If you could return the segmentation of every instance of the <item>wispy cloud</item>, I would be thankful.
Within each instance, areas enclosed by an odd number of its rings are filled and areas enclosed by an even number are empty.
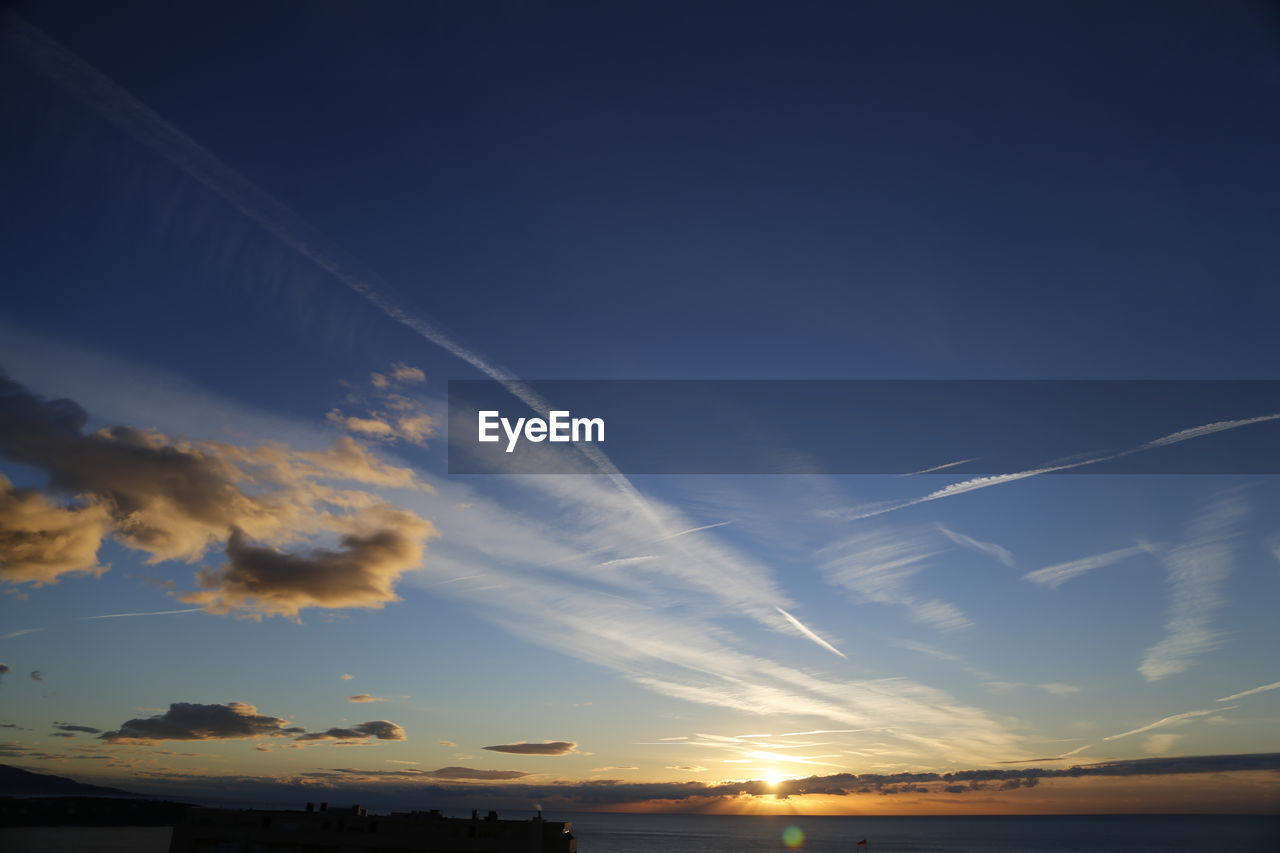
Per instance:
[[[836,510],[827,510],[825,514],[846,520],[861,520],[883,515],[925,503],[957,496],[982,489],[1005,484],[1044,474],[1071,469],[1103,460],[1098,458],[1057,465],[1051,465],[1007,474],[978,477],[952,484],[919,497]]]
[[[1231,571],[1234,554],[1233,542],[1240,524],[1249,512],[1249,507],[1237,490],[1218,494],[1189,527],[1187,539],[1164,555],[1171,601],[1165,623],[1165,637],[1147,651],[1138,669],[1148,681],[1155,681],[1185,671],[1196,658],[1219,645],[1221,636],[1212,626],[1212,616],[1225,603],[1220,589]]]
[[[1110,551],[1050,566],[1027,573],[1023,576],[1025,580],[1045,585],[1055,590],[1066,582],[1098,568],[1104,567],[1144,553],[1151,553],[1152,549],[1144,544]]]
[[[1257,687],[1224,697],[1216,700],[1218,702],[1227,702],[1273,690],[1280,689],[1280,681]]]
[[[654,561],[661,558],[656,555],[643,555],[641,556],[620,558],[608,560],[597,564],[596,568],[605,568],[629,565],[639,563]]]
[[[1009,693],[1019,688],[1031,688],[1038,689],[1056,696],[1067,696],[1080,692],[1081,688],[1075,685],[1057,682],[1041,683],[1013,682],[1005,681],[988,681],[983,683],[984,688],[993,693]]]
[[[1105,741],[1112,741],[1124,738],[1169,726],[1181,725],[1195,718],[1216,714],[1236,707],[1231,705],[1227,708],[1217,708],[1191,711],[1164,717],[1144,726],[1102,738]]]
[[[941,464],[928,468],[899,475],[906,477],[932,473],[955,467],[966,464],[969,462],[976,461],[976,457]]]
[[[957,496],[981,489],[1019,481],[1031,477],[1079,468],[1122,458],[1154,449],[1237,428],[1280,419],[1280,412],[1251,418],[1220,421],[1185,429],[1153,439],[1138,446],[1115,452],[1098,455],[1083,455],[1070,461],[1047,463],[1038,467],[1010,473],[978,477],[952,484],[919,497],[848,508],[824,511],[823,515],[848,520],[857,520],[869,518],[937,500]]]
[[[665,541],[671,539],[728,525],[733,524],[733,520],[729,520],[681,530],[660,537],[657,541]]]
[[[871,726],[895,723],[902,731],[903,748],[945,748],[955,756],[1007,751],[1016,738],[998,721],[940,691],[903,679],[831,679],[743,651],[743,639],[715,620],[744,617],[771,631],[793,632],[797,628],[779,611],[794,608],[766,566],[707,537],[688,535],[726,524],[691,526],[678,514],[642,496],[597,447],[582,448],[591,468],[608,476],[608,490],[591,478],[523,478],[515,488],[529,488],[564,515],[573,531],[533,534],[507,539],[493,534],[497,526],[520,527],[510,513],[480,512],[480,503],[455,490],[449,504],[474,503],[456,522],[484,532],[439,561],[443,568],[457,568],[478,554],[494,566],[495,583],[484,589],[444,588],[445,593],[463,598],[518,635],[608,667],[660,693],[710,705],[763,713],[812,716],[840,725]],[[18,58],[78,96],[322,270],[329,273],[388,317],[496,380],[536,412],[545,413],[550,405],[516,376],[421,317],[390,301],[384,281],[341,251],[288,209],[97,71],[34,28],[11,15],[22,49]],[[238,543],[239,565],[205,578],[213,587],[201,603],[216,609],[238,606],[252,592],[253,570],[266,557],[247,541]],[[529,552],[600,554],[605,561],[654,552],[653,542],[664,544],[661,560],[592,570],[599,558],[560,570],[531,558]],[[897,598],[919,620],[945,628],[968,624],[964,616],[944,601]],[[306,557],[327,578],[338,577],[355,556],[345,552]],[[301,566],[297,561],[270,561],[277,577]],[[389,583],[375,587],[377,600],[388,601]],[[285,596],[284,607],[295,606],[299,599]],[[510,560],[494,558],[504,548]],[[272,585],[265,600],[281,591]]]
[[[1232,429],[1280,419],[1280,413],[1274,413],[1265,415],[1241,419],[1219,421],[1186,429],[1155,439],[1140,446],[1137,450],[1142,450],[1166,446]]]
[[[1153,755],[1162,755],[1170,751],[1173,747],[1183,736],[1179,734],[1165,733],[1151,735],[1145,739],[1142,747],[1144,752]]]
[[[887,529],[858,534],[827,546],[818,552],[819,567],[829,582],[854,593],[857,601],[904,606],[913,620],[943,630],[955,630],[969,627],[971,622],[960,610],[950,603],[934,599],[923,599],[910,591],[909,582],[912,577],[930,567],[940,551],[915,531],[897,531]]]
[[[1015,568],[1015,558],[1009,550],[997,544],[978,540],[965,534],[953,530],[940,524],[936,527],[949,539],[960,546],[989,555],[1009,568]]]
[[[1027,759],[1011,760],[996,762],[998,764],[1013,764],[1056,761],[1060,761],[1084,752],[1094,747],[1096,744],[1087,744],[1055,756]]]

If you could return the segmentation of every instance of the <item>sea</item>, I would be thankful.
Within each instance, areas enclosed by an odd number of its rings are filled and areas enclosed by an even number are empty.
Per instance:
[[[571,820],[580,853],[742,853],[746,851],[809,851],[813,853],[847,853],[901,851],[916,853],[1167,853],[1278,853],[1280,849],[1280,816],[1016,816],[917,817],[781,816],[558,814],[548,812],[547,820]],[[163,827],[75,827],[25,828],[0,829],[0,849],[7,853],[62,851],[66,853],[167,853],[170,829]]]

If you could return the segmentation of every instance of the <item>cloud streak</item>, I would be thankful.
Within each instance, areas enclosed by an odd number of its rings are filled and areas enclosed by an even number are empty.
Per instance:
[[[901,606],[906,608],[912,620],[945,631],[964,629],[971,625],[970,621],[955,605],[936,599],[924,599],[910,591],[910,580],[916,575],[930,568],[941,551],[911,531],[884,530],[861,533],[825,547],[818,552],[819,567],[828,582],[853,593],[857,601]]]
[[[1170,603],[1165,622],[1165,637],[1145,652],[1139,670],[1145,679],[1153,682],[1186,671],[1196,659],[1220,644],[1220,634],[1213,628],[1212,617],[1225,603],[1221,589],[1233,567],[1234,550],[1232,542],[1250,509],[1239,493],[1232,491],[1218,494],[1189,527],[1187,539],[1164,556],[1167,580],[1170,590]]]
[[[1107,454],[1092,456],[1088,455],[1067,462],[1049,463],[1039,467],[1006,474],[984,476],[954,483],[922,496],[896,501],[838,510],[828,510],[823,514],[847,520],[859,520],[874,517],[914,506],[1044,474],[1070,470],[1103,462],[1115,460],[1156,448],[1168,446],[1201,437],[1256,424],[1280,419],[1280,412],[1254,417],[1214,422],[1185,429],[1153,439],[1135,447]]]
[[[1280,689],[1280,681],[1257,687],[1224,697],[1216,700],[1218,702],[1227,702],[1273,690]]]
[[[1148,546],[1140,545],[1113,550],[1067,562],[1056,564],[1025,574],[1023,579],[1056,589],[1066,582],[1094,570],[1152,551]]]
[[[821,647],[833,653],[841,658],[848,658],[845,654],[838,649],[809,628],[791,614],[781,608],[777,608],[778,612],[782,615],[805,637]]]
[[[1007,567],[1015,568],[1015,558],[1009,550],[997,544],[978,540],[965,534],[954,531],[944,525],[938,524],[937,529],[953,542],[963,547],[980,552],[992,557]]]
[[[1217,708],[1191,711],[1164,717],[1154,722],[1138,728],[1112,735],[1103,738],[1104,741],[1112,741],[1124,738],[1173,725],[1180,725],[1193,719],[1217,713],[1234,708],[1234,705],[1227,708]]]
[[[482,747],[486,750],[510,754],[523,755],[558,756],[570,754],[577,751],[577,742],[551,741],[550,742],[534,743],[521,742],[510,744],[504,744]]]

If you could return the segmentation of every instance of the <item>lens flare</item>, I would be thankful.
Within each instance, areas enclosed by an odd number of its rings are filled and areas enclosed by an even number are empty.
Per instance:
[[[786,848],[790,850],[799,849],[803,847],[805,838],[803,830],[799,826],[791,825],[786,828],[782,834],[782,840]]]

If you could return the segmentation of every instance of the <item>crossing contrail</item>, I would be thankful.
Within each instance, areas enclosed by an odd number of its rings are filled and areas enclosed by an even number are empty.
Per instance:
[[[776,608],[779,613],[808,639],[842,658],[847,658],[847,656],[837,648],[804,624],[798,619],[782,608]]]
[[[510,371],[454,338],[440,326],[402,308],[384,293],[390,289],[383,278],[346,254],[301,217],[166,120],[111,79],[14,12],[7,10],[0,11],[0,44],[8,52],[92,108],[230,204],[236,210],[352,290],[389,317],[503,385],[507,391],[545,418],[552,405]],[[652,524],[662,529],[662,521],[642,495],[604,452],[591,445],[574,445],[588,461],[629,497]]]
[[[464,344],[439,325],[402,307],[385,294],[392,289],[382,277],[349,255],[300,216],[158,114],[114,81],[11,10],[0,11],[0,47],[88,106],[231,205],[238,212],[327,273],[390,318],[501,384],[509,393],[545,418],[553,406],[511,371]],[[657,541],[675,538],[694,531],[668,532],[668,523],[603,451],[591,444],[574,445],[595,469],[605,476],[661,535]],[[834,649],[810,631],[805,634],[823,647]]]

